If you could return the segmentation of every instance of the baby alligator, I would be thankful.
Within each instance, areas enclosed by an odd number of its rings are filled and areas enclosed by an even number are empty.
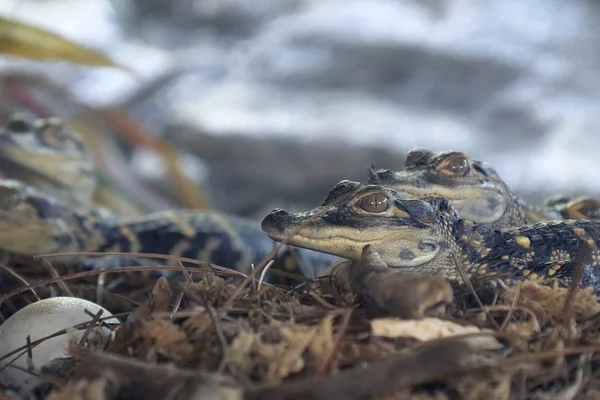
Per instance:
[[[61,120],[56,118],[37,119],[27,114],[16,114],[0,133],[0,170],[4,176],[20,180],[0,180],[0,250],[13,254],[27,256],[59,252],[105,251],[138,252],[183,256],[249,273],[251,264],[256,264],[271,252],[275,244],[261,231],[259,221],[236,217],[213,211],[181,210],[154,213],[140,217],[126,219],[93,203],[92,197],[96,186],[95,170],[81,138],[66,128]],[[334,260],[334,256],[302,249],[285,249],[278,254],[277,265],[295,273],[311,277]],[[152,263],[157,261],[128,258],[94,258],[82,261],[79,266],[88,269]]]
[[[571,198],[560,196],[555,196],[546,200],[539,208],[527,204],[513,192],[488,163],[472,159],[462,152],[449,150],[434,153],[426,148],[415,148],[407,154],[404,168],[399,171],[383,169],[372,172],[367,184],[378,184],[390,187],[413,197],[423,199],[435,197],[442,197],[448,199],[463,218],[476,222],[489,224],[496,228],[516,227],[531,223],[563,219],[596,219],[600,217],[600,202],[587,197]]]
[[[280,209],[273,210],[262,220],[262,228],[272,239],[308,249],[320,251],[350,260],[358,260],[365,245],[370,244],[387,266],[401,270],[428,275],[440,275],[453,280],[458,279],[457,264],[470,276],[477,275],[501,278],[508,282],[515,280],[532,280],[544,284],[556,282],[563,286],[570,285],[574,264],[584,240],[593,250],[593,262],[585,270],[582,286],[594,286],[598,294],[597,275],[600,264],[599,254],[596,246],[600,240],[600,221],[578,220],[552,221],[508,229],[495,229],[489,225],[477,223],[461,218],[448,200],[442,198],[416,199],[384,185],[362,185],[358,182],[342,181],[334,187],[322,205],[308,212],[290,213]]]
[[[265,258],[273,249],[274,245],[253,221],[229,216],[216,212],[201,212],[193,210],[177,210],[153,213],[143,217],[124,220],[111,219],[95,209],[85,213],[73,211],[58,200],[32,187],[15,180],[1,180],[0,185],[0,250],[16,255],[31,256],[49,253],[78,252],[135,252],[174,255],[209,262],[247,274],[251,272],[251,264],[256,264]],[[124,265],[164,265],[168,261],[130,258],[86,258],[79,266],[83,268],[112,268]],[[307,269],[299,273],[309,276],[314,274],[311,268],[324,269],[335,259],[329,255],[301,249],[297,249],[296,253],[301,265]],[[280,252],[283,262],[291,262],[292,253]]]

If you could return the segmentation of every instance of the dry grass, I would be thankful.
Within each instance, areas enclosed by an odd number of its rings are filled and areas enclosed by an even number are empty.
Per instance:
[[[580,290],[570,294],[569,290],[540,286],[534,283],[524,283],[491,297],[487,286],[474,287],[483,305],[482,309],[467,286],[457,284],[454,304],[443,317],[409,321],[373,317],[349,299],[332,299],[317,288],[294,292],[268,285],[251,285],[244,277],[224,276],[221,268],[205,269],[204,277],[194,282],[168,283],[166,279],[151,280],[139,273],[117,270],[99,280],[97,272],[75,275],[57,266],[54,273],[62,276],[48,283],[48,269],[24,265],[1,274],[3,300],[0,310],[4,318],[37,297],[22,282],[28,282],[40,298],[66,293],[99,302],[124,320],[101,351],[90,351],[73,345],[70,349],[75,363],[55,365],[47,371],[52,382],[40,396],[51,400],[78,399],[330,399],[585,399],[600,398],[600,384],[596,354],[600,348],[600,305],[589,290]],[[59,370],[64,378],[54,376]]]

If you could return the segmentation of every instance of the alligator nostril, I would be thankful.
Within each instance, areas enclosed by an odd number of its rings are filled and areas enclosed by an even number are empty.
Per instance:
[[[270,214],[274,216],[278,216],[282,217],[284,216],[288,216],[289,214],[288,212],[282,209],[273,209]]]
[[[274,209],[264,218],[261,224],[262,231],[282,231],[285,224],[288,219],[289,219],[290,215],[288,212],[282,209]]]

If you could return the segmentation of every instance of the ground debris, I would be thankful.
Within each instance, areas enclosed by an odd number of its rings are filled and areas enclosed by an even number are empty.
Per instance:
[[[92,351],[74,347],[69,349],[72,356],[68,363],[55,362],[49,372],[53,377],[44,391],[38,391],[37,398],[57,400],[68,399],[276,399],[408,399],[413,400],[545,398],[594,399],[600,392],[600,372],[597,353],[600,348],[600,306],[591,291],[582,290],[569,297],[569,290],[524,283],[506,289],[497,296],[487,296],[481,291],[481,305],[457,295],[453,305],[444,314],[418,319],[374,316],[348,299],[337,299],[320,290],[318,282],[307,291],[291,291],[268,285],[248,285],[236,295],[240,281],[209,274],[198,281],[175,283],[164,279],[127,281],[118,293],[104,292],[103,299],[112,298],[125,313],[106,347]],[[93,280],[69,281],[69,289],[79,296],[97,302],[97,291],[87,290]],[[6,304],[15,305],[32,297],[31,293],[24,292]],[[470,290],[464,284],[457,293]],[[11,314],[5,305],[4,316]]]

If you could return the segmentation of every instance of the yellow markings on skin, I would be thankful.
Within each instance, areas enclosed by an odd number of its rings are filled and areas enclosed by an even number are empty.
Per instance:
[[[214,214],[210,217],[218,222],[219,226],[227,235],[233,241],[237,243],[238,243],[239,239],[239,236],[237,232],[233,227],[229,221],[221,215],[219,214]]]
[[[190,223],[184,219],[179,217],[177,213],[173,211],[165,214],[168,215],[170,221],[174,223],[179,229],[183,236],[189,239],[194,238],[197,232],[192,225],[188,224]]]
[[[201,262],[206,262],[206,260],[210,260],[215,250],[218,250],[221,244],[221,240],[216,237],[212,237],[207,240],[206,244],[203,249],[199,250],[196,259]]]
[[[572,232],[580,238],[587,236],[585,229],[579,228],[574,228],[573,227]]]
[[[505,260],[509,260],[509,256],[507,255],[503,255],[501,258],[501,259],[507,261]]]
[[[523,275],[532,280],[538,280],[538,275],[534,272],[533,272],[529,269],[526,268],[522,268],[521,271]]]
[[[562,265],[560,264],[553,264],[552,266],[548,268],[547,273],[550,276],[552,276],[556,274],[562,267]]]
[[[479,265],[477,270],[478,270],[479,273],[485,273],[487,269],[488,265],[487,263],[482,263],[484,264]]]
[[[539,281],[540,279],[540,277],[535,272],[531,272],[526,276],[530,279],[534,281]]]
[[[492,249],[487,247],[481,250],[481,254],[484,256],[486,256],[490,253]]]
[[[182,257],[183,253],[186,251],[191,249],[192,247],[191,243],[187,241],[183,240],[181,240],[170,250],[169,255],[175,257]],[[177,265],[177,261],[173,260],[164,260],[166,261],[170,263],[170,264]]]
[[[528,238],[525,236],[518,236],[514,238],[515,242],[520,246],[527,249],[529,248],[531,243],[529,238]]]
[[[139,252],[141,248],[141,245],[139,241],[137,236],[128,226],[124,225],[123,225],[119,227],[119,232],[122,236],[126,238],[129,243],[131,248],[130,248],[129,252],[136,253],[134,252]]]
[[[595,248],[596,246],[596,241],[594,239],[590,238],[589,238],[586,240],[588,244],[591,248]]]

